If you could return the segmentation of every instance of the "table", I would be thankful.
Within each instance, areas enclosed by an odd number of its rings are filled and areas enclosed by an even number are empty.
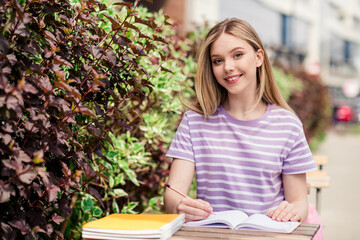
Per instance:
[[[316,233],[320,226],[316,224],[302,223],[295,231],[290,234],[282,233],[275,233],[259,231],[243,230],[235,230],[220,228],[198,227],[194,227],[184,226],[168,240],[192,240],[199,239],[197,240],[225,239],[240,239],[244,240],[261,239],[268,240],[272,239],[293,240],[301,240],[312,239]]]

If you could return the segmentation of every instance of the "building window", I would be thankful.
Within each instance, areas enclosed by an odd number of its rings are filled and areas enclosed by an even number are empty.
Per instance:
[[[282,21],[282,44],[285,46],[290,47],[291,45],[291,34],[292,36],[291,29],[292,26],[291,21],[291,16],[283,14],[281,15]]]
[[[345,62],[349,63],[351,60],[351,42],[350,42],[346,40],[344,42],[344,56]]]

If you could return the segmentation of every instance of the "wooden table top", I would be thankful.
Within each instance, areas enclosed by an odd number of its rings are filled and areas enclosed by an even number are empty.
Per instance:
[[[320,226],[315,224],[302,223],[295,231],[289,234],[287,233],[278,233],[258,231],[244,230],[234,230],[221,228],[199,227],[194,227],[184,226],[168,240],[193,240],[197,239],[199,240],[224,239],[240,239],[244,240],[259,239],[270,240],[268,239],[297,240],[301,240],[312,239],[316,233]]]

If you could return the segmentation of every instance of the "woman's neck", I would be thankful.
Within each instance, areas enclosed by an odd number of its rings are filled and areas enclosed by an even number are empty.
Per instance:
[[[256,104],[256,100],[255,96],[253,99],[231,98],[229,95],[227,99],[223,104],[223,106],[226,111],[233,117],[240,120],[246,120],[244,121],[252,120],[256,119],[260,117],[265,113],[267,108],[267,104],[262,101]]]

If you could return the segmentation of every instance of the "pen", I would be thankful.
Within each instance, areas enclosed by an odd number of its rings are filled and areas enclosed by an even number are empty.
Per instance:
[[[174,191],[185,198],[190,198],[190,197],[182,193],[171,186],[167,183],[164,183],[164,187],[165,186]],[[215,214],[211,209],[211,214],[215,215]]]
[[[165,186],[174,191],[180,195],[186,198],[190,198],[188,196],[184,194],[172,187],[167,183],[164,183],[164,187]]]

